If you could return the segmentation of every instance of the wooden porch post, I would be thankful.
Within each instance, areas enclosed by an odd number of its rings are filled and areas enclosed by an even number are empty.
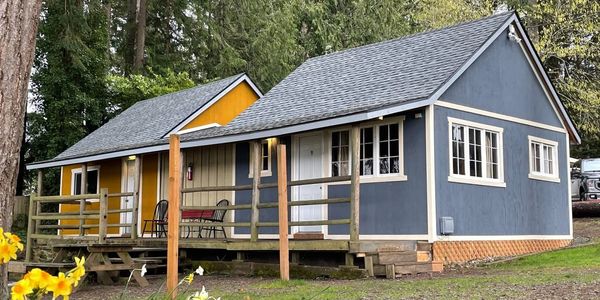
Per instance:
[[[170,137],[169,160],[169,197],[168,220],[167,271],[167,292],[171,295],[172,299],[176,298],[177,291],[176,290],[178,282],[178,263],[179,221],[181,186],[181,165],[180,138],[178,134],[172,134]]]
[[[33,227],[39,222],[37,221],[33,222],[32,218],[35,214],[36,210],[36,206],[39,206],[39,204],[33,200],[37,197],[36,193],[30,193],[29,206],[28,224],[26,240],[26,246],[25,255],[26,253],[25,261],[30,262],[32,255],[32,241],[33,241],[32,237],[37,227]],[[40,171],[38,171],[38,188],[39,186],[39,181]],[[40,191],[42,190],[37,190]]]
[[[108,190],[109,189],[105,188],[100,189],[99,208],[99,243],[105,243],[107,234],[107,230],[108,198]]]
[[[87,194],[88,192],[87,177],[87,163],[86,165],[85,163],[81,165],[81,183],[80,181],[81,189],[81,194]],[[81,198],[80,202],[79,217],[83,216],[85,210],[86,204],[86,200]],[[85,234],[83,226],[85,222],[86,221],[82,218],[79,222],[79,235],[82,236]]]
[[[288,208],[287,185],[286,144],[281,144],[277,146],[277,168],[278,190],[278,203],[279,211],[278,209],[279,223],[279,247],[280,269],[280,278],[285,281],[289,281],[289,255],[288,232]]]
[[[140,196],[140,186],[141,156],[139,155],[135,157],[134,166],[134,175],[133,210],[132,216],[131,233],[131,239],[136,239],[138,236],[137,227],[138,229],[138,217]]]
[[[43,172],[40,168],[37,173],[37,186],[36,195],[38,196],[42,196],[43,194]],[[41,211],[41,204],[37,203],[35,203],[36,207],[35,208],[36,215],[40,215]],[[40,224],[41,224],[41,220],[36,220],[35,223],[35,229],[39,228]],[[59,195],[61,192],[63,191],[59,191]],[[31,217],[31,213],[30,212],[30,215]],[[31,201],[30,204],[31,206]],[[30,210],[31,211],[31,207]]]
[[[261,178],[261,158],[262,146],[260,141],[253,141],[252,144],[253,179],[252,189],[251,210],[251,226],[250,230],[251,236],[251,241],[258,241],[258,231],[257,224],[259,221],[259,211],[258,207],[260,195],[259,187]]]
[[[358,125],[353,125],[351,131],[351,143],[350,141],[351,149],[351,184],[350,199],[351,203],[350,230],[350,241],[359,241],[359,219],[360,197],[360,130]]]

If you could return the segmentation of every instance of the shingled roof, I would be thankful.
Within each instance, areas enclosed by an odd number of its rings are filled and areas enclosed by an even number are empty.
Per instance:
[[[250,107],[231,122],[226,127],[187,134],[181,139],[192,140],[217,136],[243,133],[276,128],[364,112],[429,98],[434,93],[456,73],[493,34],[513,16],[515,12],[507,12],[482,19],[449,27],[341,51],[309,59]]]
[[[374,118],[371,114],[388,109],[416,107],[432,103],[447,86],[485,49],[484,45],[491,43],[491,38],[511,22],[516,21],[518,26],[522,30],[515,13],[507,12],[470,22],[337,52],[309,59],[260,99],[225,126],[200,130],[182,135],[182,148],[268,137],[267,134],[279,135],[318,128],[330,120],[342,120],[347,123],[361,121],[357,116]],[[135,105],[51,161],[114,152],[122,156],[132,153],[145,153],[167,149],[165,134],[190,113],[190,107],[197,107],[225,86],[235,80],[236,76],[192,89],[148,100]]]
[[[55,160],[130,148],[142,144],[150,144],[159,141],[181,122],[216,96],[245,74],[240,74],[184,90],[141,101],[136,103],[56,157]]]

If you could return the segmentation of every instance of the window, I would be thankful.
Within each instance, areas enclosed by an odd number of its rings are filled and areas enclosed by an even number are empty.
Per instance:
[[[268,176],[272,176],[271,169],[271,154],[270,139],[265,139],[261,141],[261,177]],[[253,155],[252,144],[250,144],[250,152],[249,161],[250,159],[249,168],[249,177],[253,177],[253,158],[252,160]]]
[[[331,168],[332,176],[345,176],[349,175],[349,131],[338,131],[332,133],[331,140]]]
[[[558,173],[557,154],[557,142],[529,136],[529,163],[530,167],[529,178],[534,179],[555,181],[559,181]]]
[[[502,129],[482,124],[449,118],[450,140],[450,172],[449,181],[465,183],[484,184],[499,186],[504,186],[502,168]]]
[[[98,189],[99,182],[98,169],[96,168],[92,169],[88,168],[87,173],[88,190],[88,194],[98,194]],[[82,194],[82,188],[81,183],[82,173],[81,169],[77,169],[72,171],[72,181],[71,188],[72,186],[71,195],[78,195]]]
[[[366,126],[360,128],[360,175],[367,179],[362,182],[368,182],[370,177],[379,178],[387,176],[401,179],[405,179],[403,174],[402,149],[402,122],[395,122],[391,123],[387,123],[379,122],[374,124],[372,123]],[[331,131],[330,159],[331,176],[345,176],[350,175],[350,130]],[[375,179],[372,181],[377,181],[381,179]]]

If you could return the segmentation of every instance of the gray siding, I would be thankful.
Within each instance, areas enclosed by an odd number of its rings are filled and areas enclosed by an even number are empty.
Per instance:
[[[440,98],[442,100],[476,108],[526,119],[555,126],[562,127],[560,121],[545,94],[543,89],[520,46],[507,38],[507,32],[503,32],[490,46]]]
[[[437,217],[449,216],[454,218],[456,235],[568,235],[570,229],[568,189],[568,163],[566,157],[566,135],[561,133],[440,107],[435,108],[435,129],[436,203]],[[495,187],[449,182],[449,181],[448,116],[503,128],[504,172],[506,187]],[[528,179],[529,169],[528,135],[534,136],[559,142],[558,150],[560,183]]]
[[[427,234],[427,215],[425,161],[425,123],[424,118],[414,119],[414,113],[406,116],[404,124],[404,167],[408,180],[399,182],[361,183],[360,234],[390,235],[399,234]],[[236,185],[250,184],[252,179],[248,178],[249,147],[247,143],[238,143],[236,147]],[[349,204],[333,204],[328,206],[328,219],[342,219],[349,218]],[[328,193],[328,198],[349,197],[349,185],[329,185],[327,189]],[[260,209],[260,221],[277,221],[277,209]],[[261,190],[260,202],[266,202],[277,201],[277,189]],[[236,204],[250,203],[251,197],[251,191],[237,191],[236,196]],[[248,222],[250,218],[250,210],[238,210],[235,214],[235,222]],[[348,225],[335,225],[328,228],[328,234],[348,234]],[[262,182],[276,182],[276,163],[275,158],[272,163],[272,170],[273,176],[262,177]],[[259,233],[277,234],[277,228],[260,228]],[[291,158],[290,138],[286,137],[279,140],[286,143],[288,147],[288,158]],[[236,228],[235,232],[239,234],[249,234],[249,228]],[[291,159],[288,159],[288,178],[291,178]]]

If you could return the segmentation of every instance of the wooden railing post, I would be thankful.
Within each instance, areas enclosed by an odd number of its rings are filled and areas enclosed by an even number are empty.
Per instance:
[[[262,157],[261,153],[262,153],[261,145],[260,141],[254,141],[251,145],[253,150],[252,153],[253,180],[252,187],[252,195],[251,204],[252,208],[251,213],[251,225],[250,229],[251,241],[258,241],[258,231],[257,224],[259,221],[259,210],[258,206],[259,204],[260,192],[259,188],[261,177],[261,168],[262,164],[261,161]]]
[[[181,170],[182,166],[181,162],[180,137],[176,134],[172,134],[170,137],[169,160],[169,194],[168,222],[167,243],[167,292],[171,295],[172,299],[176,298],[178,279],[178,259],[179,225],[181,189]]]
[[[131,229],[131,239],[136,239],[138,234],[137,230],[138,226],[138,219],[140,195],[140,169],[141,171],[140,165],[141,163],[139,154],[134,161],[134,171],[133,204],[132,220]]]
[[[36,208],[39,204],[33,200],[37,197],[36,193],[31,193],[29,201],[29,209],[28,224],[26,242],[26,256],[25,260],[30,263],[32,255],[32,243],[33,241],[32,236],[35,232],[36,228],[35,225],[38,221],[33,222],[32,218],[36,213]]]
[[[359,237],[360,201],[360,130],[357,125],[353,125],[351,131],[351,175],[350,208],[351,212],[350,219],[350,241],[358,241]]]
[[[86,165],[85,163],[81,165],[81,194],[87,194],[88,192],[87,177],[87,163]],[[82,216],[85,210],[86,206],[86,200],[81,198],[80,202],[79,215]],[[79,235],[84,237],[85,233],[83,226],[85,222],[85,220],[80,218],[79,223]]]
[[[279,247],[280,269],[280,278],[283,280],[289,280],[289,264],[288,223],[288,208],[287,185],[286,144],[277,145],[277,168],[278,192],[279,236]]]
[[[101,188],[99,196],[99,226],[98,233],[99,243],[103,243],[106,241],[107,231],[107,225],[108,203],[108,188]]]
[[[37,186],[36,195],[38,196],[42,196],[43,194],[43,172],[40,168],[37,173]],[[36,204],[36,215],[39,215],[41,212],[41,204]],[[41,224],[41,220],[36,220],[35,223],[35,229],[37,230]],[[59,191],[59,195],[60,193],[62,191]]]

